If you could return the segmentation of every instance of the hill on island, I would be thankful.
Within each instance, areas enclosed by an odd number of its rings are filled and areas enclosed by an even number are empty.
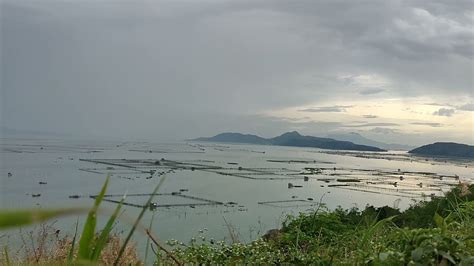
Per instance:
[[[215,136],[207,138],[203,137],[191,140],[195,141],[222,142],[233,143],[244,143],[248,144],[271,145],[283,146],[306,147],[311,147],[324,149],[339,150],[373,151],[385,151],[385,150],[372,146],[355,144],[348,141],[341,141],[330,138],[324,138],[309,136],[304,136],[295,131],[291,132],[288,132],[273,138],[263,138],[255,135],[236,133],[222,133]]]
[[[412,150],[408,152],[416,155],[432,156],[453,157],[474,158],[474,146],[469,145],[450,142],[438,142],[436,143],[422,146]]]

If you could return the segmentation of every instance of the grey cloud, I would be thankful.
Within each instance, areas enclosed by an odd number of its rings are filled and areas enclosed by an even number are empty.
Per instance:
[[[378,116],[374,115],[363,115],[364,118],[371,119],[378,118]]]
[[[354,106],[343,106],[337,105],[335,106],[319,107],[303,109],[297,111],[304,112],[346,112],[346,109]]]
[[[439,110],[434,112],[433,115],[439,116],[443,116],[450,117],[455,113],[455,109],[441,108]]]
[[[465,111],[474,111],[474,103],[469,103],[461,105],[452,104],[448,103],[437,103],[434,102],[430,103],[425,103],[425,105],[437,106],[444,107],[450,107],[453,109],[455,109]]]
[[[352,127],[356,128],[361,127],[384,127],[399,126],[399,124],[395,123],[386,123],[380,122],[382,123],[369,123],[361,124],[349,125],[345,125],[345,127]]]
[[[460,10],[454,12],[460,12],[457,17],[449,16],[443,8],[447,8],[439,2],[433,3],[439,5],[437,11],[425,2],[423,7],[419,6],[406,6],[406,12],[393,18],[384,31],[380,31],[380,38],[376,38],[369,41],[374,43],[381,42],[379,46],[383,49],[391,49],[392,53],[397,54],[402,58],[409,58],[414,59],[433,54],[452,53],[471,59],[472,57],[472,46],[474,43],[473,30],[469,23],[471,23],[467,13],[465,13]],[[468,3],[460,3],[457,7],[458,9]],[[392,41],[392,45],[387,45],[386,41]]]
[[[385,89],[380,89],[374,88],[376,89],[367,89],[360,92],[359,93],[359,94],[364,95],[371,95],[380,93],[385,91]]]
[[[410,124],[415,125],[427,126],[434,127],[440,127],[443,125],[439,123],[429,122],[413,122]]]
[[[425,103],[425,105],[436,106],[440,106],[444,107],[448,106],[453,107],[455,106],[451,104],[447,104],[439,103],[432,102],[430,103]]]
[[[458,107],[459,110],[466,111],[474,111],[474,104],[472,103],[468,103],[470,104],[466,104]]]
[[[254,114],[286,107],[318,105],[350,95],[365,98],[359,91],[382,89],[399,97],[431,94],[453,96],[472,95],[472,52],[473,40],[471,16],[466,11],[472,8],[472,1],[447,2],[439,0],[393,1],[284,1],[280,0],[212,1],[51,1],[4,0],[0,2],[0,29],[1,123],[7,127],[67,133],[114,135],[141,137],[175,137],[176,132],[185,132],[196,127],[194,120],[204,120],[213,132],[227,127],[227,121],[247,121],[234,118],[250,113]],[[377,75],[387,80],[388,84],[356,84],[353,79],[343,79],[341,75],[359,76],[369,74]],[[242,127],[253,128],[257,119],[276,130],[275,122],[258,117]],[[328,111],[342,111],[343,108],[323,107]],[[215,116],[220,123],[209,123]]]

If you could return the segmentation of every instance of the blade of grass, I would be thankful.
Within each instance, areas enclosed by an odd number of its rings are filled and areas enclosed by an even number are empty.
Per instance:
[[[74,254],[75,244],[77,235],[78,225],[78,221],[77,219],[76,223],[74,236],[71,245],[71,247],[68,253],[67,265],[72,265]]]
[[[122,199],[118,205],[117,206],[114,212],[110,217],[106,225],[99,236],[96,243],[92,253],[91,259],[92,261],[96,261],[98,260],[101,253],[106,244],[109,237],[111,231],[122,206],[126,197],[125,194],[122,198]]]
[[[223,215],[223,219],[228,230],[228,231],[233,243],[236,244],[234,243],[239,243],[238,237],[236,235],[234,231],[234,229],[227,221]]]
[[[82,260],[89,260],[91,256],[92,248],[97,220],[97,211],[100,204],[106,191],[109,180],[109,176],[107,176],[106,180],[99,194],[95,199],[94,207],[90,210],[85,223],[79,243],[78,258]]]
[[[161,253],[158,251],[156,251],[153,245],[154,244],[150,244],[150,247],[152,251],[155,255],[155,265],[162,265],[160,264],[161,258]]]
[[[133,234],[135,230],[138,226],[142,217],[147,209],[148,209],[153,198],[163,183],[167,176],[163,176],[158,184],[143,207],[133,226],[130,231],[125,240],[114,263],[114,265],[118,265],[120,259],[124,252],[127,245]]]
[[[147,238],[146,245],[145,255],[144,260],[144,265],[146,265],[149,249],[150,243],[150,238]],[[154,210],[150,221],[150,222],[148,230],[151,230],[154,219],[156,213]]]
[[[153,242],[156,246],[166,253],[168,257],[169,257],[179,266],[183,265],[183,264],[179,262],[175,256],[169,251],[165,248],[156,240],[148,229],[145,230],[145,231],[148,236]],[[155,252],[157,259],[160,255],[160,252]],[[158,259],[157,261],[159,263]]]
[[[38,209],[16,210],[0,210],[0,229],[23,226],[45,221],[56,217],[80,213],[87,211],[83,208],[68,208],[66,209]]]

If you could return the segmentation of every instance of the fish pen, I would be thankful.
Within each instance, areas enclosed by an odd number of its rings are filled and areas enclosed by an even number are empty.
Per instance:
[[[153,169],[158,169],[162,168],[176,170],[204,171],[226,176],[232,176],[247,179],[269,180],[302,179],[306,179],[298,174],[302,171],[284,168],[250,168],[239,166],[231,162],[226,164],[226,167],[218,165],[213,161],[206,161],[202,160],[196,161],[182,161],[168,160],[163,158],[159,160],[147,159],[79,159],[81,161],[99,164],[109,165],[113,167],[121,167],[131,169],[135,171],[144,173]],[[97,173],[113,173],[113,171],[118,169],[113,168],[106,169],[107,171],[88,168],[82,168],[80,170]]]
[[[297,180],[323,182],[329,187],[372,193],[387,194],[413,198],[422,197],[427,194],[441,194],[443,189],[457,185],[461,179],[458,175],[453,174],[447,175],[424,171],[408,171],[401,169],[371,169],[340,167],[315,167],[309,166],[288,168],[264,167],[247,167],[234,162],[218,162],[210,160],[186,160],[180,161],[163,159],[80,159],[81,161],[106,165],[106,168],[81,168],[81,170],[99,174],[116,174],[118,178],[133,180],[145,175],[147,179],[178,171],[199,171],[251,180]],[[316,161],[295,159],[283,160],[270,159],[270,163],[302,164],[309,164]]]
[[[316,206],[320,204],[316,202],[315,202],[311,199],[312,200],[306,199],[292,199],[290,200],[282,200],[268,201],[258,202],[259,205],[262,205],[271,207],[284,208],[299,207],[303,207]]]
[[[197,206],[213,206],[226,205],[222,202],[208,199],[200,197],[182,194],[181,192],[173,192],[169,193],[140,193],[130,194],[126,195],[126,200],[121,204],[128,206],[142,208],[146,207],[152,210],[158,208],[185,207],[189,207],[193,208]],[[123,194],[107,194],[103,196],[103,201],[105,201],[119,204],[121,201],[121,199],[113,199],[123,197]],[[138,203],[137,201],[129,200],[136,198],[143,198],[145,203],[147,198],[152,196],[157,197],[157,200],[153,202],[148,206],[142,203]],[[95,199],[99,195],[91,195],[90,198]],[[166,201],[165,198],[171,198],[171,200]],[[180,200],[182,202],[175,202]]]

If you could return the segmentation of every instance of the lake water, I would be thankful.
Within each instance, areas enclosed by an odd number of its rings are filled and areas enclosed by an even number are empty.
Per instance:
[[[345,208],[358,207],[362,208],[368,204],[379,206],[387,205],[405,208],[415,201],[429,199],[431,195],[440,195],[461,181],[474,182],[474,166],[472,161],[446,161],[413,157],[403,152],[375,153],[337,152],[306,148],[208,143],[103,142],[23,139],[1,139],[0,156],[0,208],[37,208],[50,207],[91,206],[93,202],[90,196],[98,193],[107,175],[111,176],[107,200],[120,200],[120,195],[127,194],[126,202],[132,205],[143,205],[154,188],[164,177],[164,182],[153,202],[157,204],[155,211],[148,210],[142,222],[147,227],[154,211],[155,213],[153,232],[162,240],[175,239],[188,243],[191,237],[205,235],[206,239],[229,240],[229,227],[233,228],[241,241],[246,242],[264,234],[267,230],[279,227],[287,215],[317,208],[319,201],[331,209],[341,206]],[[116,230],[125,230],[129,228],[128,220],[133,220],[141,209],[133,206],[125,206],[124,217],[118,225]],[[57,221],[55,225],[65,232],[71,232],[78,217],[68,217]],[[115,202],[103,202],[103,208],[113,210]],[[14,230],[3,233],[11,235],[18,233]],[[107,215],[99,217],[102,223],[107,219]],[[139,240],[138,246],[144,246],[144,240]],[[80,198],[69,198],[75,194]]]

